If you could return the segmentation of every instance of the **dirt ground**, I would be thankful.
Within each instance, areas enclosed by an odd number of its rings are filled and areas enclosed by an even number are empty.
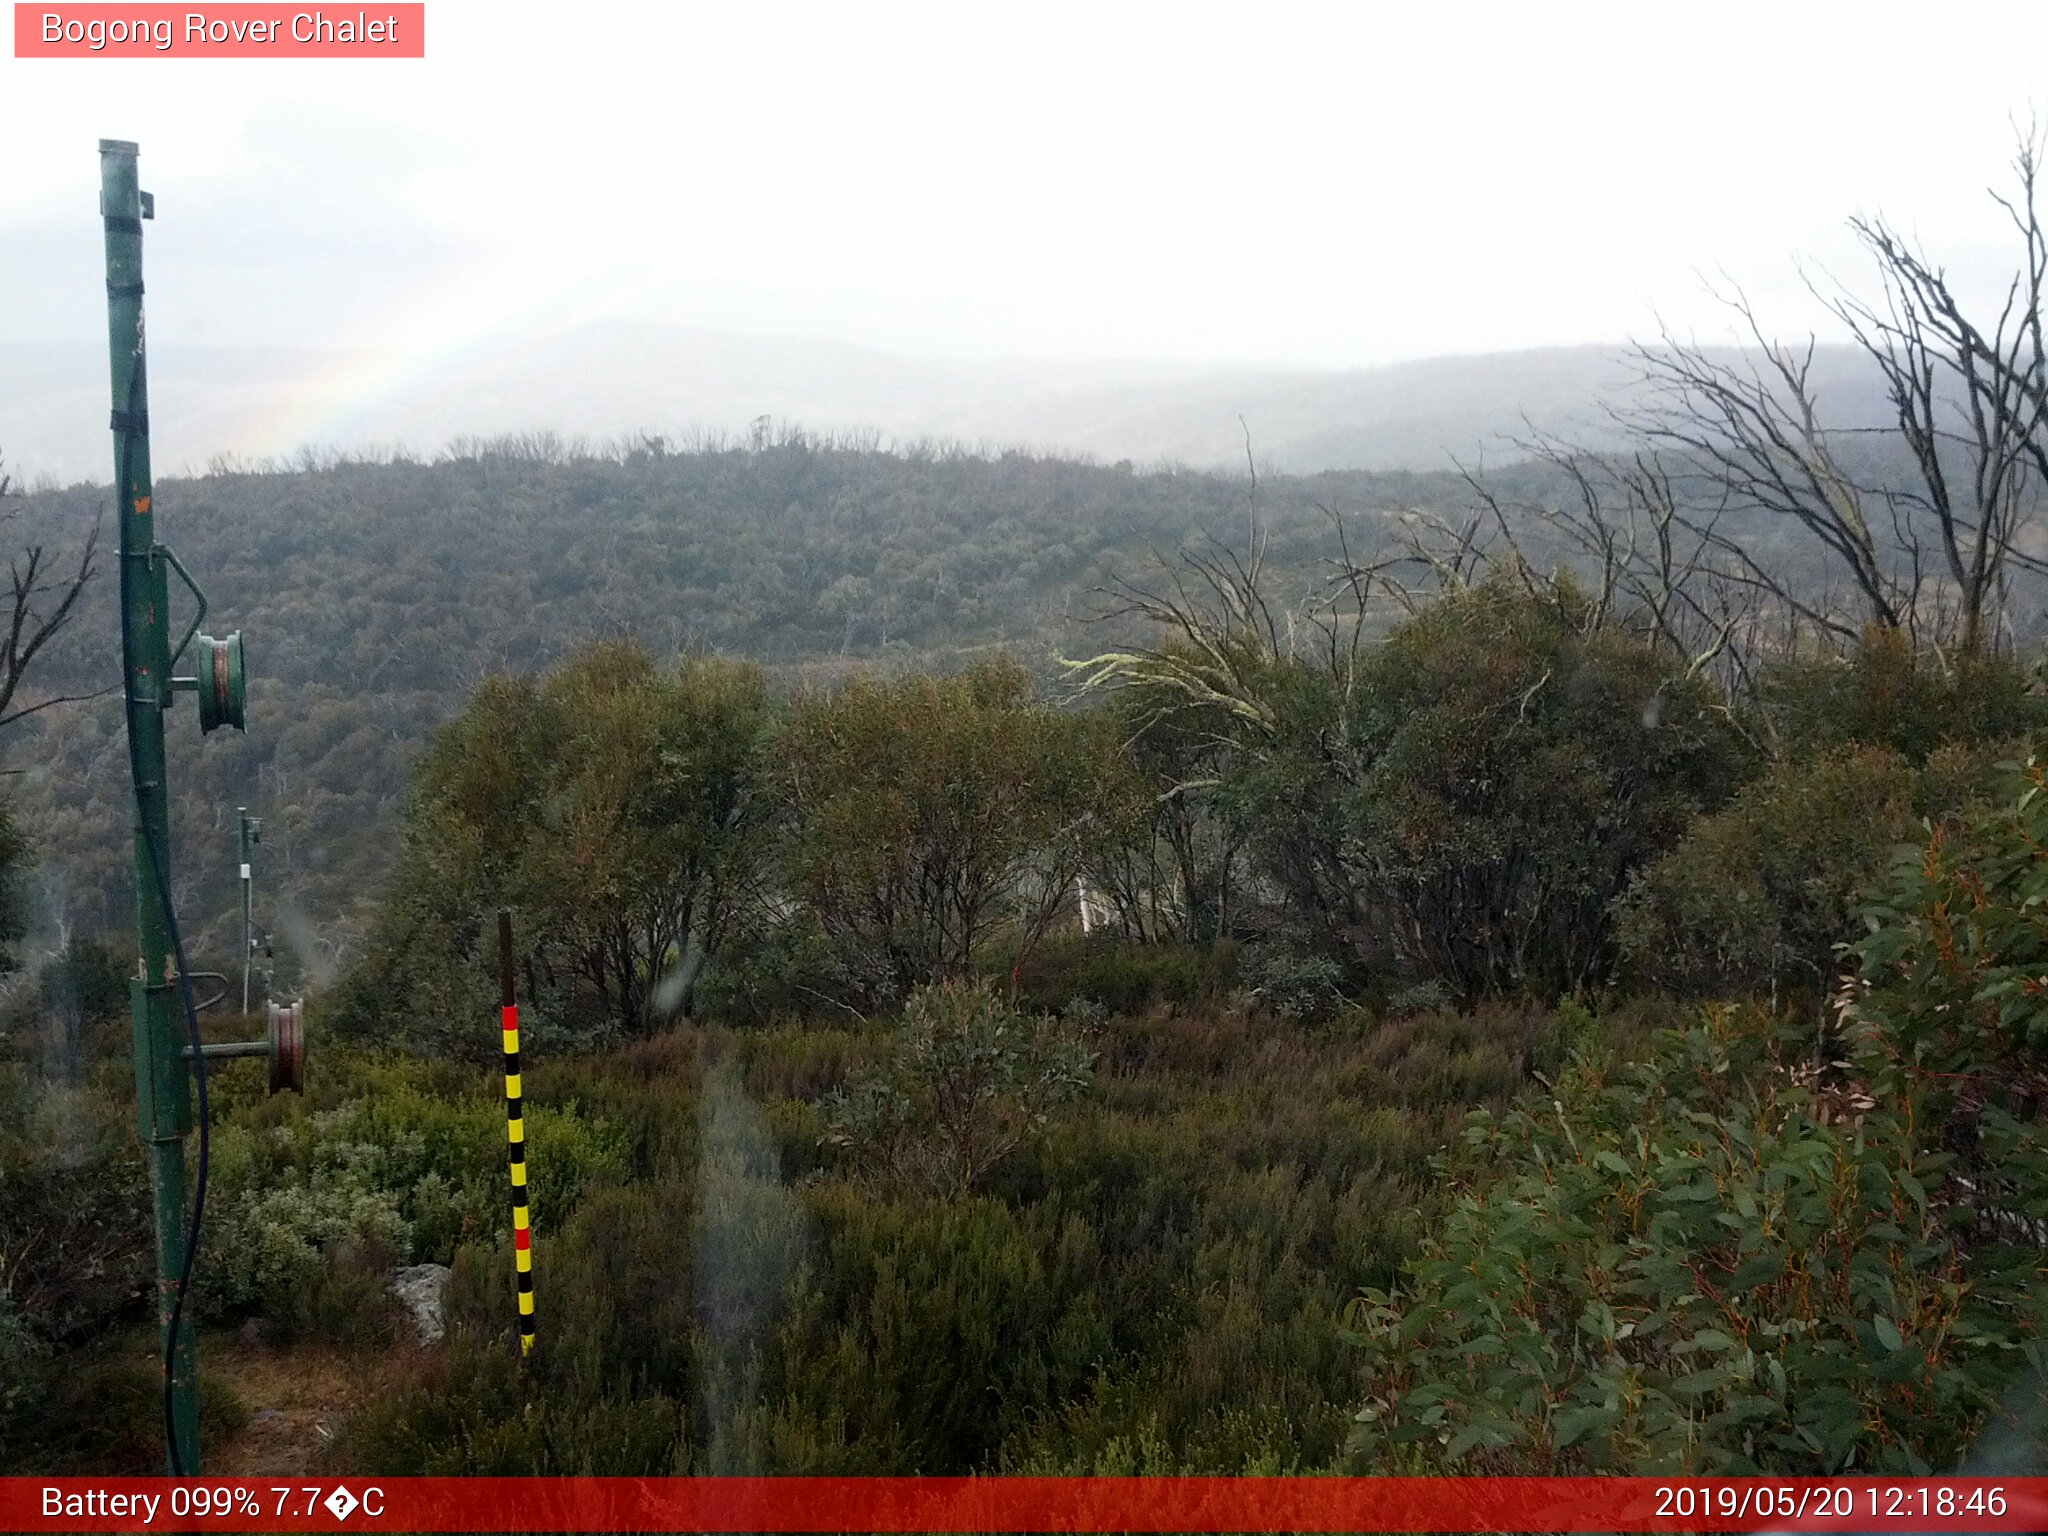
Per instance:
[[[205,1450],[206,1472],[225,1476],[292,1475],[316,1473],[345,1418],[418,1366],[421,1353],[410,1341],[364,1356],[325,1346],[276,1347],[231,1333],[208,1336],[202,1343],[203,1372],[228,1386],[248,1410],[248,1422],[234,1436],[218,1436]]]

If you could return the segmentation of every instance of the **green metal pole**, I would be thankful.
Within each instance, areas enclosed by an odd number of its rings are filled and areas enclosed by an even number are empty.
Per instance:
[[[136,144],[102,139],[100,146],[117,500],[119,506],[126,715],[136,779],[135,857],[139,964],[130,986],[140,1133],[148,1151],[154,1193],[160,1342],[170,1352],[171,1435],[166,1464],[190,1477],[199,1473],[196,1366],[190,1319],[169,1339],[172,1311],[187,1252],[185,1138],[192,1126],[191,1078],[183,1040],[175,1020],[167,922],[158,893],[159,875],[168,880],[170,848],[163,713],[171,704],[167,565],[156,556],[147,416],[141,225],[146,203],[138,187]]]

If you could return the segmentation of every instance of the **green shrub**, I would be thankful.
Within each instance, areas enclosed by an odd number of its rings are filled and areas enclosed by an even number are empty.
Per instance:
[[[665,670],[629,641],[587,645],[537,678],[499,674],[483,680],[463,711],[434,732],[412,774],[399,859],[361,957],[336,991],[335,1012],[340,1028],[359,1037],[391,1037],[472,1059],[487,1058],[495,1042],[468,1022],[489,1019],[496,995],[494,910],[512,908],[520,941],[520,990],[534,1044],[554,1036],[587,1044],[646,1032],[674,1015],[689,1015],[696,978],[719,948],[763,856],[767,806],[760,749],[769,725],[765,688],[756,667],[719,658],[688,658]]]
[[[1812,995],[1826,989],[1848,964],[1843,950],[1864,931],[1859,911],[1861,892],[1883,872],[1897,846],[1918,839],[1923,817],[1951,814],[1982,795],[1989,776],[1990,750],[1939,747],[1919,766],[1888,746],[1836,745],[1778,761],[1721,811],[1697,821],[1679,846],[1637,877],[1616,910],[1622,946],[1638,976],[1691,995]]]
[[[2048,1114],[2048,819],[2048,766],[2033,758],[2007,769],[2002,797],[1935,826],[1921,849],[1904,849],[1867,909],[1874,928],[1860,946],[1863,985],[1847,1009],[1849,1043],[1867,1065],[1873,1093],[1911,1106],[1956,1164],[1946,1192],[1952,1220],[1979,1242],[2023,1242],[2030,1271],[2040,1267],[2033,1240],[2048,1212],[2048,1172],[2039,1146]]]
[[[800,1273],[774,1339],[774,1358],[765,1374],[750,1439],[754,1463],[771,1472],[841,1475],[896,1473],[982,1466],[1007,1434],[1021,1426],[1030,1405],[1080,1389],[1109,1346],[1102,1329],[1048,1254],[1033,1216],[980,1196],[935,1203],[900,1198],[874,1199],[844,1184],[819,1187],[806,1195],[830,1251],[830,1264]]]
[[[866,1169],[943,1195],[964,1191],[1046,1126],[1053,1111],[1085,1091],[1093,1079],[1094,1052],[1047,1017],[1022,1013],[985,982],[958,982],[923,988],[912,994],[884,1061],[858,1069],[820,1103],[827,1144],[850,1153]]]
[[[743,1066],[747,1090],[765,1100],[788,1099],[811,1100],[839,1084],[853,1067],[873,1051],[875,1032],[815,1025],[737,1036],[732,1044]]]
[[[45,1061],[55,1076],[75,1080],[94,1058],[109,1055],[125,1043],[125,1031],[113,1026],[126,1025],[130,1004],[126,971],[112,946],[98,941],[82,938],[40,967],[31,997],[32,1015],[21,1032],[32,1038],[39,1035]]]
[[[113,944],[96,939],[78,939],[47,966],[38,986],[46,1005],[67,998],[87,1020],[127,1019],[130,1007],[127,968]]]
[[[306,1181],[259,1186],[240,1180],[241,1148],[231,1146],[225,1161],[230,1176],[209,1227],[202,1294],[204,1311],[212,1315],[250,1309],[260,1311],[281,1337],[304,1331],[355,1333],[363,1321],[360,1274],[411,1253],[411,1231],[389,1190],[383,1149],[375,1144],[328,1141],[319,1143],[313,1169]]]
[[[352,1095],[324,1110],[294,1100],[261,1102],[215,1136],[214,1181],[225,1212],[242,1199],[298,1201],[309,1209],[289,1222],[296,1228],[321,1228],[320,1243],[346,1235],[368,1236],[339,1218],[335,1203],[343,1186],[386,1207],[389,1219],[371,1222],[382,1241],[395,1244],[401,1263],[413,1258],[447,1262],[460,1242],[491,1232],[507,1221],[505,1114],[497,1078],[471,1071],[458,1074],[453,1083],[433,1084],[434,1072],[406,1064],[342,1058],[343,1090]],[[573,1101],[550,1103],[549,1069],[530,1071],[525,1122],[529,1169],[529,1198],[536,1220],[559,1221],[573,1208],[585,1188],[613,1182],[627,1173],[632,1150],[626,1129],[602,1117],[585,1115]],[[456,1097],[430,1091],[433,1086],[455,1087]],[[259,1288],[236,1293],[252,1302]]]
[[[48,1472],[89,1471],[103,1475],[111,1471],[156,1475],[162,1472],[161,1401],[160,1367],[138,1351],[114,1349],[109,1340],[70,1355],[52,1376],[42,1412],[29,1443],[35,1469]],[[9,1463],[9,1470],[28,1470],[19,1463]]]
[[[1475,1016],[1421,1015],[1349,1032],[1218,1010],[1103,1020],[1092,1040],[1105,1053],[1091,1090],[1059,1108],[1056,1134],[1025,1137],[963,1192],[934,1192],[920,1181],[842,1176],[859,1158],[827,1145],[820,1096],[849,1075],[902,1071],[908,1025],[735,1030],[703,1025],[532,1070],[528,1102],[574,1116],[619,1157],[592,1162],[567,1210],[535,1221],[539,1344],[522,1364],[513,1335],[512,1256],[501,1213],[455,1248],[448,1345],[421,1358],[420,1377],[370,1406],[348,1432],[342,1463],[381,1471],[891,1473],[1150,1467],[1216,1474],[1326,1468],[1337,1459],[1353,1407],[1357,1363],[1332,1326],[1347,1296],[1394,1280],[1440,1200],[1427,1165],[1472,1102],[1503,1103],[1549,1038],[1545,1012],[1499,1004]],[[471,1071],[343,1055],[316,1089],[313,1109],[253,1101],[234,1112],[266,1165],[234,1179],[307,1183],[319,1135],[352,1140],[374,1123],[394,1169],[422,1167],[414,1146],[459,1142]],[[1071,1044],[1073,1033],[983,987],[962,984],[949,1007],[965,1004]],[[502,1125],[484,1137],[496,1201]],[[418,1200],[409,1186],[392,1191],[418,1234]],[[382,1098],[382,1119],[350,1106]]]
[[[984,660],[953,676],[917,674],[887,680],[857,672],[832,690],[805,690],[789,701],[774,749],[788,834],[781,848],[782,887],[803,907],[803,920],[828,940],[856,1003],[890,1003],[924,982],[967,974],[998,942],[1012,961],[1039,941],[1080,870],[1088,841],[1100,833],[1105,734],[1088,718],[1033,697],[1029,673],[1012,661]]]
[[[1916,764],[1925,763],[1941,745],[2003,742],[2048,725],[2048,699],[2040,695],[2025,670],[2004,658],[1980,657],[1952,667],[1930,652],[1916,650],[1899,630],[1867,630],[1851,655],[1776,661],[1764,669],[1751,710],[1761,733],[1775,739],[1782,756],[1799,757],[1830,746],[1854,744],[1890,749]]]
[[[862,968],[860,946],[841,943],[809,922],[800,911],[779,920],[763,914],[757,928],[736,935],[718,967],[706,973],[699,990],[702,1016],[737,1024],[766,1025],[780,1019],[836,1014],[842,1021],[856,1016],[845,999],[863,997],[872,979]]]
[[[1272,1013],[1294,1022],[1324,1019],[1344,1004],[1344,968],[1329,955],[1306,953],[1275,941],[1247,943],[1239,960],[1238,977],[1250,998]]]
[[[134,1126],[133,1098],[98,1084],[70,1084],[32,1077],[10,1062],[0,1061],[0,1236],[0,1287],[9,1290],[21,1315],[47,1340],[75,1337],[108,1327],[148,1282],[152,1239],[147,1178]]]
[[[681,1412],[677,1403],[662,1393],[632,1396],[603,1390],[588,1396],[546,1391],[522,1365],[516,1350],[472,1335],[460,1335],[437,1357],[429,1360],[416,1384],[373,1402],[345,1427],[341,1448],[346,1464],[373,1475],[622,1476],[672,1475],[690,1471]]]
[[[2048,824],[2048,766],[2033,758],[2022,765],[2008,765],[1999,802],[1937,825],[1922,847],[1903,849],[1869,909],[1876,928],[1860,947],[1866,979],[1878,989],[1860,1004],[1869,1039],[1895,1052],[1898,1070],[1972,1074],[1973,1091],[2003,1102],[2032,1090],[2032,1075],[2048,1057],[2048,983],[2039,978],[2048,965],[2048,868],[2043,853]]]
[[[1410,1446],[1441,1470],[1819,1474],[1851,1469],[1919,1473],[1952,1465],[2008,1391],[2035,1372],[2043,1304],[2026,1274],[1960,1241],[1940,1195],[1952,1163],[1906,1106],[1873,1101],[1850,1068],[1812,1069],[1809,1038],[1783,1042],[1766,1022],[1724,1010],[1662,1039],[1648,1064],[1616,1069],[1598,1051],[1577,1051],[1552,1093],[1530,1094],[1505,1115],[1478,1114],[1443,1169],[1456,1202],[1398,1292],[1367,1291],[1349,1314],[1372,1375],[1353,1450],[1367,1461]]]
[[[1743,776],[1746,756],[1711,687],[1618,629],[1599,625],[1588,601],[1563,581],[1532,597],[1505,580],[1494,580],[1441,601],[1402,625],[1375,652],[1357,692],[1351,728],[1359,765],[1346,807],[1347,860],[1362,899],[1384,915],[1371,931],[1391,934],[1408,966],[1464,997],[1503,992],[1553,997],[1604,979],[1613,964],[1612,906],[1636,870],[1673,846],[1696,815],[1723,801]]]
[[[20,963],[15,945],[27,935],[29,914],[28,877],[35,851],[11,798],[0,802],[0,974],[15,971]]]
[[[258,1313],[275,1337],[306,1335],[365,1345],[391,1336],[397,1321],[386,1289],[391,1268],[420,1260],[450,1261],[464,1242],[502,1231],[509,1226],[504,1109],[496,1078],[470,1068],[340,1052],[322,1058],[325,1070],[309,1099],[224,1095],[213,1137],[209,1217],[198,1304],[208,1318]],[[536,1226],[555,1230],[590,1189],[610,1187],[629,1174],[635,1149],[627,1127],[566,1102],[542,1103],[551,1068],[531,1073],[526,1113],[530,1203]],[[603,1082],[623,1103],[633,1100],[629,1085],[607,1076]],[[587,1081],[564,1069],[568,1082]]]
[[[1637,877],[1617,908],[1621,944],[1636,972],[1657,983],[1696,993],[1746,995],[1826,988],[1841,968],[1840,947],[1856,937],[1858,892],[1882,869],[1891,849],[1913,835],[1916,773],[1904,757],[1884,747],[1846,746],[1779,761],[1766,776],[1745,787],[1728,807],[1697,822],[1679,846]]]
[[[1205,947],[1172,942],[1137,943],[1100,935],[1045,943],[1015,970],[1014,981],[1020,1002],[1039,1011],[1059,1013],[1078,999],[1095,1004],[1113,1015],[1136,1015],[1161,1004],[1186,1009],[1220,998],[1227,989],[1236,961],[1236,948],[1227,942]]]
[[[1441,983],[1432,978],[1397,988],[1387,999],[1387,1011],[1397,1016],[1443,1011],[1452,1008],[1455,1000]]]

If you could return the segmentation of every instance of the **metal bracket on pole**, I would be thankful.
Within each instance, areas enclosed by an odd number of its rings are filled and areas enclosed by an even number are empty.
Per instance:
[[[168,658],[168,666],[174,666],[182,658],[208,612],[208,604],[205,595],[194,579],[168,546],[157,543],[152,550],[153,556],[162,560],[178,575],[195,600],[196,610],[183,636]],[[174,685],[184,680],[174,679]]]

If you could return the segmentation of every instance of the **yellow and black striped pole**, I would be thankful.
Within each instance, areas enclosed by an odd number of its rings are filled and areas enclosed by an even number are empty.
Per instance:
[[[534,1301],[532,1285],[531,1225],[528,1205],[518,1017],[515,989],[510,909],[499,909],[499,934],[502,1028],[519,1333],[522,1356],[531,1352],[534,1336]]]

